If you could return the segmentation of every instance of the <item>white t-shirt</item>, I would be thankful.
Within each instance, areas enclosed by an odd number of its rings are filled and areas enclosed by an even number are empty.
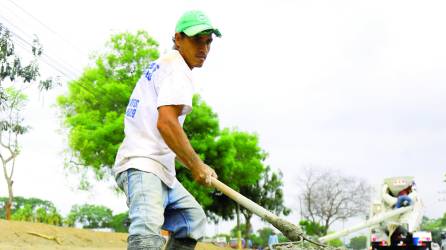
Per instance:
[[[157,108],[161,106],[170,105],[184,105],[182,113],[178,119],[182,127],[186,116],[192,109],[192,101],[194,90],[192,79],[191,70],[177,50],[174,49],[154,62],[152,62],[137,83],[132,93],[126,112],[124,122],[125,139],[118,150],[113,171],[116,177],[121,172],[133,168],[156,174],[167,186],[172,187],[176,184],[175,169],[175,154],[166,144],[159,132],[157,128],[158,112]]]

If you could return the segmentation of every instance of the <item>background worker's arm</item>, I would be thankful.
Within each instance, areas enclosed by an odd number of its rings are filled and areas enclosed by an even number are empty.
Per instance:
[[[178,118],[181,114],[183,107],[182,105],[169,105],[167,106],[162,106],[158,108],[158,116],[157,127],[164,140],[169,147],[176,155],[180,162],[186,166],[192,173],[193,178],[201,184],[210,185],[210,176],[217,178],[215,171],[203,162],[196,153],[192,147],[185,133],[178,120]]]
[[[390,195],[389,192],[389,188],[387,184],[384,184],[382,188],[382,199],[386,202],[388,206],[392,207],[395,206],[396,202],[397,202],[397,198]]]

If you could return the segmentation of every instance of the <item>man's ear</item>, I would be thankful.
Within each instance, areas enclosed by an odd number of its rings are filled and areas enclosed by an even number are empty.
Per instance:
[[[178,49],[180,46],[179,47],[181,39],[183,38],[181,33],[177,32],[176,31],[174,38],[175,47]]]

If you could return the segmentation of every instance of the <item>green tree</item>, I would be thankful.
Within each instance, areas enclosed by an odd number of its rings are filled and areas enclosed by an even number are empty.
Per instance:
[[[432,238],[434,242],[440,242],[441,240],[441,234],[446,228],[446,224],[444,219],[446,216],[446,212],[442,218],[432,219],[425,216],[423,216],[421,226],[421,230],[430,231],[432,234]]]
[[[65,125],[68,129],[69,144],[72,155],[67,162],[69,166],[76,170],[83,171],[90,169],[94,170],[97,178],[101,179],[109,173],[114,161],[116,153],[123,138],[123,116],[131,93],[137,81],[149,63],[158,58],[158,43],[144,31],[139,31],[135,34],[125,33],[114,35],[106,45],[106,52],[95,57],[95,66],[86,69],[80,78],[69,83],[68,95],[58,97],[58,104],[62,111]]]
[[[343,245],[343,243],[341,239],[334,239],[332,240],[331,240],[327,243],[329,246],[336,247],[342,247]]]
[[[11,209],[11,220],[30,221],[44,223],[54,225],[62,225],[62,217],[57,210],[53,203],[49,201],[36,198],[25,198],[17,195],[14,199]],[[8,197],[0,197],[0,214],[3,215],[5,214],[5,205],[7,201]]]
[[[26,97],[23,93],[24,88],[33,82],[37,81],[40,77],[40,72],[38,60],[44,51],[37,38],[34,39],[29,49],[32,58],[28,64],[24,64],[23,59],[18,56],[15,51],[15,46],[11,38],[13,34],[0,22],[0,111],[3,115],[0,119],[0,158],[2,163],[4,176],[6,182],[9,198],[6,204],[5,218],[9,220],[11,215],[11,206],[14,198],[13,191],[13,176],[15,165],[15,161],[20,152],[19,141],[20,136],[28,131],[28,127],[23,125],[23,120],[21,113],[25,105]],[[53,84],[52,78],[45,80],[39,80],[39,87],[41,90],[50,88]],[[6,84],[13,86],[23,84],[23,88],[14,87],[4,88]]]
[[[65,221],[65,225],[72,227],[78,224],[82,224],[82,228],[108,228],[113,219],[112,210],[104,206],[96,205],[85,204],[83,205],[74,205],[70,211]]]
[[[39,208],[36,212],[36,221],[39,222],[48,224],[53,225],[62,225],[63,221],[63,219],[62,217],[55,208],[51,208],[48,210],[47,210],[43,208]]]
[[[282,215],[287,215],[292,211],[283,205],[284,201],[283,192],[282,188],[283,184],[282,181],[283,177],[281,172],[277,173],[272,172],[268,165],[261,173],[260,179],[256,181],[255,185],[245,185],[240,188],[240,192],[248,198],[268,210],[271,211],[277,215],[284,214]],[[246,226],[244,232],[244,237],[249,237],[251,230],[251,220],[253,213],[245,208],[241,208],[241,211],[245,219]]]
[[[6,181],[8,193],[8,200],[6,203],[6,219],[9,220],[11,213],[11,208],[14,196],[13,191],[13,177],[16,159],[20,152],[19,137],[28,131],[29,128],[23,124],[23,118],[21,114],[26,102],[27,98],[25,94],[13,87],[10,87],[5,90],[6,96],[6,101],[3,105],[6,112],[6,117],[0,119],[0,143],[2,150],[0,150],[0,157],[2,164],[4,177]]]
[[[313,236],[317,236],[319,237],[325,235],[325,233],[327,230],[324,226],[316,222],[311,221],[307,220],[301,220],[299,223],[299,224],[307,235]]]
[[[209,162],[218,157],[217,153],[215,149],[216,145],[216,139],[220,132],[218,117],[206,103],[201,99],[199,95],[194,95],[192,104],[193,108],[191,113],[186,118],[183,126],[192,146],[202,160],[211,165]],[[202,206],[207,207],[211,205],[214,201],[214,194],[211,189],[205,187],[197,183],[192,179],[190,171],[177,162],[176,167],[177,177],[185,188],[197,199]]]
[[[128,231],[128,225],[127,227],[128,219],[128,212],[124,212],[126,213],[121,213],[113,216],[109,226],[116,232],[120,232],[127,233]]]
[[[27,221],[43,223],[53,225],[62,225],[62,216],[57,212],[56,208],[52,207],[48,208],[43,207],[33,208],[31,204],[26,204],[25,206],[19,209],[14,213],[12,214],[11,219],[21,221]]]
[[[3,104],[7,101],[8,97],[4,91],[4,85],[6,81],[17,84],[22,83],[30,83],[39,81],[39,89],[43,90],[43,89],[47,90],[52,87],[54,83],[53,79],[49,78],[45,80],[40,80],[40,72],[38,60],[43,55],[43,49],[37,37],[34,38],[28,52],[31,54],[31,60],[26,65],[23,61],[23,59],[16,54],[14,43],[12,39],[13,35],[9,29],[0,22],[0,109],[4,108]]]
[[[231,237],[237,237],[238,228],[239,227],[235,226],[230,230],[230,233]],[[242,223],[240,225],[241,230],[244,230],[246,228],[246,224]]]
[[[244,187],[255,184],[264,169],[262,162],[265,156],[265,154],[258,145],[258,139],[256,135],[234,130],[225,129],[219,132],[217,116],[198,96],[194,98],[192,114],[187,117],[184,126],[185,130],[188,135],[195,150],[206,163],[213,167],[219,176],[219,180],[236,190],[239,191]],[[197,199],[204,208],[208,216],[216,223],[220,218],[225,220],[234,218],[234,214],[236,207],[234,202],[227,197],[210,189],[197,184],[191,177],[189,171],[182,167],[177,167],[177,177],[182,183]]]
[[[273,229],[268,227],[264,227],[264,228],[257,230],[257,234],[251,236],[251,239],[255,245],[265,247],[268,245],[268,240],[273,230]]]
[[[30,204],[26,204],[25,206],[17,210],[11,217],[12,220],[25,221],[34,221],[34,215],[32,206]]]
[[[367,240],[368,240],[367,236],[361,235],[362,236],[357,236],[350,239],[349,247],[353,249],[353,250],[357,250],[366,249],[367,245]]]
[[[207,163],[215,168],[220,180],[224,183],[240,193],[242,189],[255,184],[260,178],[262,173],[265,169],[263,164],[266,154],[258,145],[258,139],[257,135],[230,129],[223,129],[215,142],[213,149],[209,154]],[[210,217],[215,221],[219,220],[211,214],[219,215],[223,220],[233,219],[236,208],[235,203],[226,196],[219,193],[212,193],[213,203],[205,208],[210,211]]]
[[[446,227],[446,213],[444,213],[442,218],[441,219],[441,225],[444,227]]]
[[[24,206],[24,202],[26,199],[20,196],[15,196],[10,208],[11,210],[11,214],[15,213],[16,210],[21,207]],[[0,197],[0,216],[1,218],[5,218],[6,212],[6,205],[8,201],[9,197]]]

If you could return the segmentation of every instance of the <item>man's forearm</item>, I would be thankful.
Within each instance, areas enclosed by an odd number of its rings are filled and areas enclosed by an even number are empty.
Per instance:
[[[176,155],[180,162],[190,169],[192,169],[199,164],[201,160],[192,147],[188,138],[184,131],[177,120],[169,119],[158,124],[158,128],[164,140],[169,147]]]

